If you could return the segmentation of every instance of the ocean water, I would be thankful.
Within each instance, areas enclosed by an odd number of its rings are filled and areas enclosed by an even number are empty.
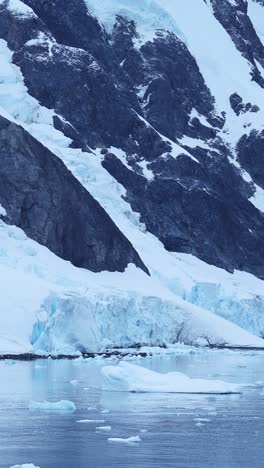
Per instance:
[[[103,391],[100,368],[105,365],[112,365],[118,361],[98,359],[70,361],[41,360],[33,362],[0,362],[0,468],[8,468],[14,464],[33,463],[41,468],[164,468],[168,467],[183,468],[264,468],[263,426],[264,416],[264,352],[204,351],[184,354],[162,355],[149,358],[135,359],[130,362],[161,372],[180,371],[197,378],[221,379],[226,381],[250,384],[241,395],[213,396],[203,395],[149,394],[135,394]],[[75,403],[77,410],[73,413],[46,413],[28,411],[29,401],[57,401],[65,398]],[[139,444],[131,445],[109,442],[108,437],[125,438],[139,435],[142,440]],[[98,432],[97,426],[112,426],[111,432]],[[81,419],[98,420],[103,422],[77,423]]]

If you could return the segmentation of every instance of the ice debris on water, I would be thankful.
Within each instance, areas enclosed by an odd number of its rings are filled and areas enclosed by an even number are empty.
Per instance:
[[[78,383],[78,380],[72,380],[71,379],[70,384],[75,385],[79,384]]]
[[[123,438],[108,438],[109,443],[110,442],[114,442],[128,444],[136,444],[142,441],[142,439],[138,436],[131,436],[133,437]]]
[[[112,428],[111,426],[100,426],[96,427],[96,429],[97,431],[110,432]]]
[[[29,407],[30,411],[36,411],[57,412],[74,412],[76,411],[76,407],[74,403],[70,401],[66,400],[59,400],[61,401],[53,402],[44,401],[42,402],[32,401],[29,403]]]

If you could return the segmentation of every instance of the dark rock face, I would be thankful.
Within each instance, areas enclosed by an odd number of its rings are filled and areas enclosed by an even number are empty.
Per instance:
[[[216,137],[216,130],[201,127],[199,136],[199,132],[193,132],[192,123],[190,120],[190,113],[194,107],[201,114],[207,116],[209,122],[217,127],[221,122],[220,118],[217,120],[214,114],[214,100],[205,84],[204,80],[194,59],[183,42],[173,34],[165,33],[155,38],[153,42],[148,42],[141,47],[141,52],[145,66],[143,85],[147,86],[143,96],[142,103],[144,114],[148,121],[163,134],[173,140],[185,134],[191,136],[195,133],[195,137],[201,136],[204,139]],[[203,134],[203,131],[208,133]]]
[[[264,216],[248,200],[254,193],[254,186],[243,179],[239,170],[232,163],[233,155],[228,145],[224,143],[222,130],[225,124],[225,113],[215,107],[215,101],[194,58],[184,43],[174,33],[158,30],[152,40],[140,45],[137,25],[131,20],[119,15],[111,33],[107,33],[97,19],[89,13],[83,0],[23,0],[35,11],[36,17],[20,18],[10,13],[3,3],[0,8],[0,37],[6,40],[14,52],[13,61],[20,67],[29,91],[42,105],[55,110],[59,116],[54,118],[54,126],[72,139],[72,146],[86,149],[100,147],[104,156],[103,166],[127,191],[126,198],[133,210],[139,213],[148,230],[160,239],[167,250],[190,253],[210,263],[232,271],[236,269],[244,270],[264,278],[263,256],[264,252]],[[83,206],[84,198],[68,193],[68,201],[72,196],[71,211],[77,202],[79,217],[77,234],[73,227],[68,232],[69,243],[75,244],[79,231],[84,232],[89,240],[85,260],[81,263],[81,252],[75,260],[68,244],[62,253],[58,246],[60,236],[52,245],[52,249],[75,263],[97,271],[101,269],[124,269],[129,260],[144,268],[134,249],[114,226],[104,217],[97,225],[103,240],[98,236],[92,221],[93,235],[81,222],[82,218],[90,219]],[[255,62],[264,63],[263,47],[247,15],[247,4],[244,0],[228,1],[210,0],[217,18],[229,33],[237,48],[252,65],[252,77],[262,86],[262,80]],[[261,165],[263,152],[262,135],[253,133],[248,137],[243,137],[238,145],[238,160],[260,186],[264,186],[264,176]],[[235,91],[230,97],[230,106],[234,112],[234,117],[259,111],[257,102],[245,102]],[[111,145],[121,149],[127,154],[128,168],[114,155]],[[37,237],[33,223],[34,214],[29,228],[39,242],[48,245],[41,226]],[[52,240],[57,234],[55,220],[59,214],[54,211],[49,235]],[[105,237],[115,228],[117,242],[111,246]],[[154,176],[148,179],[142,168],[142,161]],[[88,261],[89,251],[94,248],[96,252],[94,263]],[[15,215],[11,221],[21,226],[20,215]],[[97,213],[101,208],[97,205],[89,211]],[[197,140],[197,146],[187,143],[191,139]],[[23,193],[22,182],[19,189]],[[69,183],[72,189],[72,177]]]
[[[244,135],[240,140],[237,147],[238,154],[238,158],[240,162],[242,167],[249,173],[255,183],[264,189],[264,131],[260,132],[252,131],[249,136]]]
[[[257,105],[253,105],[250,103],[243,104],[243,99],[236,93],[235,93],[230,96],[230,103],[231,107],[237,116],[241,114],[241,113],[252,112],[257,112],[260,110],[258,106]]]
[[[134,210],[141,212],[141,219],[146,225],[147,229],[159,238],[163,243],[167,250],[190,253],[204,260],[208,263],[216,265],[231,272],[235,269],[241,269],[247,271],[253,271],[258,276],[263,277],[263,262],[261,257],[257,260],[255,252],[255,248],[264,254],[264,242],[262,234],[264,222],[263,216],[242,194],[247,192],[249,196],[253,194],[245,183],[241,183],[241,177],[235,168],[231,169],[228,161],[224,158],[215,166],[208,160],[203,166],[183,157],[179,157],[175,160],[171,158],[167,162],[167,173],[159,173],[159,178],[147,183],[144,178],[139,176],[135,179],[123,165],[115,157],[106,155],[103,166],[127,188],[127,198]],[[249,231],[250,227],[254,226],[254,231]]]
[[[132,246],[119,230],[101,207],[71,174],[60,160],[31,136],[22,128],[0,116],[0,201],[7,211],[6,222],[17,225],[23,229],[29,237],[44,245],[63,259],[71,261],[75,266],[86,268],[96,272],[104,270],[115,271],[123,271],[130,262],[134,263],[146,271],[145,267]]]

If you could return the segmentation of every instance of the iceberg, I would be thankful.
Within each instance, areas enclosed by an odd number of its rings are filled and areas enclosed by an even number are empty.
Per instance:
[[[76,411],[76,407],[74,403],[70,401],[66,400],[61,400],[57,402],[50,402],[46,401],[42,402],[31,401],[29,404],[29,410],[32,411],[56,412],[72,412]]]
[[[96,420],[90,419],[84,419],[82,420],[78,420],[75,422],[80,423],[86,424],[95,423],[103,423],[106,421],[104,420],[98,420],[94,419]]]
[[[101,370],[103,377],[103,389],[109,391],[117,391],[141,393],[171,393],[206,394],[235,394],[240,393],[240,386],[238,385],[218,380],[191,379],[186,375],[179,372],[171,372],[166,374],[162,374],[142,367],[130,364],[126,362],[121,362],[116,366],[104,366]]]
[[[129,444],[133,444],[141,442],[143,440],[138,436],[131,436],[133,437],[125,438],[108,438],[108,439],[109,442],[113,442]]]

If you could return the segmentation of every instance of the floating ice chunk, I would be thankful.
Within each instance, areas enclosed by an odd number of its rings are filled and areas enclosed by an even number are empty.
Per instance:
[[[210,419],[208,418],[195,418],[194,420],[197,422],[210,422]]]
[[[103,386],[104,390],[113,391],[140,392],[165,393],[180,393],[203,394],[225,394],[240,393],[240,387],[237,385],[217,380],[212,380],[192,379],[184,374],[177,372],[173,372],[166,374],[161,374],[142,367],[130,364],[126,362],[122,362],[115,366],[105,366],[100,370],[104,378]]]
[[[58,412],[72,412],[76,411],[76,407],[74,403],[70,401],[66,400],[60,400],[62,401],[54,402],[50,402],[46,401],[42,402],[30,401],[29,406],[30,411],[37,411]]]
[[[108,441],[111,442],[115,442],[129,444],[133,444],[141,442],[143,440],[138,436],[131,436],[133,437],[125,438],[108,438]]]
[[[33,464],[29,463],[29,465],[27,462],[26,464],[18,465],[14,465],[11,467],[9,468],[41,468]]]
[[[95,428],[97,429],[95,430],[106,432],[110,432],[112,428],[111,426],[99,426]]]
[[[78,383],[78,380],[72,380],[71,379],[70,384],[75,385],[79,384]]]
[[[83,420],[78,420],[75,422],[80,423],[85,423],[83,424],[88,423],[86,424],[95,423],[104,423],[105,421],[106,420],[86,419],[81,419]]]

